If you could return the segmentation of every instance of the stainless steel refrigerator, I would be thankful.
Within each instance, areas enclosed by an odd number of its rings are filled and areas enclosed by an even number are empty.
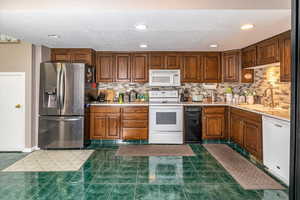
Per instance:
[[[40,70],[40,87],[39,110],[39,122],[38,145],[39,147],[44,149],[59,148],[80,148],[84,147],[84,112],[85,78],[85,74],[88,66],[82,63],[58,63],[47,62],[41,63]]]

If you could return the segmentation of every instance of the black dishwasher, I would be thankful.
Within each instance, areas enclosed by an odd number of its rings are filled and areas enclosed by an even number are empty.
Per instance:
[[[198,106],[189,106],[185,107],[184,119],[185,121],[185,143],[199,143],[201,142],[202,134],[202,119],[201,121],[202,108]]]

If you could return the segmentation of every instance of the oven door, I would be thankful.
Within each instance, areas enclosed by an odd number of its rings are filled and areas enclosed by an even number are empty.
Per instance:
[[[178,132],[183,131],[183,119],[182,121],[183,115],[183,107],[181,106],[171,106],[165,105],[167,106],[150,106],[149,113],[150,123],[149,121],[151,131],[157,131],[174,132]]]

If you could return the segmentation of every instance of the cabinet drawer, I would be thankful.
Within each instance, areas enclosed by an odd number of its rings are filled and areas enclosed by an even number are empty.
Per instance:
[[[90,110],[90,112],[95,112],[110,113],[119,113],[121,108],[120,107],[108,106],[92,106]]]
[[[123,108],[123,112],[126,113],[148,113],[148,107],[144,106],[139,107],[141,106],[137,107],[127,107]]]
[[[124,120],[122,121],[123,123],[123,128],[147,128],[148,126],[148,121],[146,120]]]
[[[123,120],[148,120],[148,113],[123,113]]]
[[[148,129],[146,128],[123,128],[123,137],[121,137],[125,140],[136,139],[147,139],[148,137]]]
[[[208,106],[210,107],[204,107],[203,111],[204,111],[205,114],[209,113],[214,114],[218,113],[223,114],[225,111],[225,107],[221,106],[216,106],[218,107],[212,106]]]

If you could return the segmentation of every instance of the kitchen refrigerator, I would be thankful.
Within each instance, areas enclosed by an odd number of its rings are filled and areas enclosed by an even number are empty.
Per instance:
[[[84,146],[85,133],[84,129],[85,95],[85,85],[86,71],[88,66],[82,63],[63,63],[43,62],[40,67],[40,87],[39,110],[39,123],[38,142],[38,146],[43,149],[60,148],[83,148]]]

